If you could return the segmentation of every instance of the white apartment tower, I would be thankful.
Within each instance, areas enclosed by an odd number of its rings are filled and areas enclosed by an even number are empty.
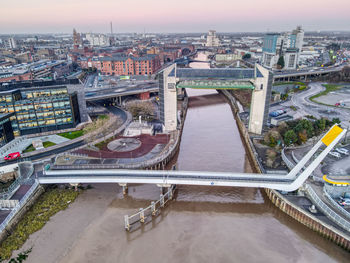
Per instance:
[[[206,46],[209,47],[218,47],[220,43],[219,39],[216,35],[216,31],[214,30],[209,30],[207,37],[207,39]]]

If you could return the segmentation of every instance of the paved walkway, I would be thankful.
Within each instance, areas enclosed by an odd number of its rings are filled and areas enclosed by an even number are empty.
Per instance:
[[[141,136],[131,137],[137,139],[141,142],[141,146],[131,151],[121,152],[112,151],[108,148],[106,143],[100,151],[90,150],[86,148],[80,149],[72,152],[74,153],[80,154],[84,154],[89,157],[100,158],[137,158],[145,155],[150,152],[154,149],[156,145],[165,145],[169,142],[170,136],[166,134],[158,134],[154,136],[143,134],[139,135]],[[129,137],[118,136],[116,139],[125,138],[131,138]]]

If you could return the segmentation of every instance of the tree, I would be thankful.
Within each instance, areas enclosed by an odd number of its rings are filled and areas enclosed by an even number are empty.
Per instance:
[[[242,59],[250,59],[251,58],[251,54],[249,53],[247,53],[243,55]]]
[[[302,144],[306,142],[308,138],[306,130],[302,130],[304,131],[298,133],[298,137],[299,137],[300,144]]]
[[[307,134],[307,135],[310,139],[313,135],[313,132],[314,130],[312,122],[306,119],[301,119],[295,127],[294,130],[297,133],[303,132],[303,130],[306,130]]]
[[[287,146],[292,144],[296,142],[297,142],[298,138],[296,134],[293,130],[289,130],[285,133],[284,138],[285,143]]]
[[[138,118],[138,116],[142,116],[147,119],[151,119],[154,115],[155,111],[155,108],[152,102],[148,101],[144,101],[134,100],[135,101],[131,101],[126,104],[126,109],[132,114],[134,118]]]
[[[283,69],[285,65],[284,57],[282,56],[280,56],[278,60],[277,64],[280,69]]]

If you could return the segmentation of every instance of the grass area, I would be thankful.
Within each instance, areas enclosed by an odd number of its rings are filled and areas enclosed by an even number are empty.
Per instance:
[[[108,139],[94,145],[99,149],[102,150],[107,144],[115,139],[114,137],[112,137],[108,138]]]
[[[44,142],[43,143],[43,147],[46,148],[56,145],[56,143],[50,141],[46,141]],[[31,152],[36,150],[32,144],[28,146],[23,152],[24,153],[26,153]]]
[[[12,233],[1,243],[0,248],[0,262],[11,257],[13,251],[20,249],[27,239],[28,239],[29,235],[39,230],[49,221],[50,217],[58,212],[67,208],[69,204],[75,200],[79,193],[71,189],[59,189],[49,189],[39,197],[39,198],[36,202],[24,216],[17,225]]]
[[[79,137],[83,135],[84,134],[83,130],[79,130],[77,131],[67,132],[58,134],[58,135],[71,140]]]
[[[314,99],[318,98],[319,97],[327,95],[328,93],[334,91],[338,90],[342,87],[341,85],[333,84],[324,84],[323,86],[327,89],[311,97],[310,96],[310,100],[316,103],[320,103],[316,101]]]
[[[109,116],[107,115],[100,115],[99,114],[98,119],[104,120],[108,120],[109,118]]]
[[[30,152],[35,151],[35,149],[33,145],[32,144],[28,146],[23,152],[23,153],[27,153]]]
[[[56,143],[50,141],[46,141],[44,142],[43,143],[43,147],[46,148],[56,145]]]

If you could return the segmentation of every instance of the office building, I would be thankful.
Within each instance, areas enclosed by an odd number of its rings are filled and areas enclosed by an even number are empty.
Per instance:
[[[85,39],[89,42],[91,46],[98,46],[103,47],[110,46],[110,38],[107,36],[103,34],[99,34],[87,33]]]
[[[52,87],[35,87],[16,89],[1,89],[0,94],[0,113],[4,114],[13,113],[10,119],[15,136],[70,128],[74,127],[81,122],[77,92],[69,93],[66,86],[56,86]]]
[[[14,138],[14,134],[10,118],[15,114],[13,113],[8,113],[6,114],[0,114],[0,147],[13,140]]]
[[[266,34],[264,38],[263,49],[262,65],[267,68],[274,69],[279,68],[278,64],[277,64],[280,57],[283,57],[284,63],[284,69],[296,69],[299,62],[299,59],[303,44],[304,32],[299,25],[299,27],[291,33],[290,32],[282,34],[278,33],[270,33]]]

